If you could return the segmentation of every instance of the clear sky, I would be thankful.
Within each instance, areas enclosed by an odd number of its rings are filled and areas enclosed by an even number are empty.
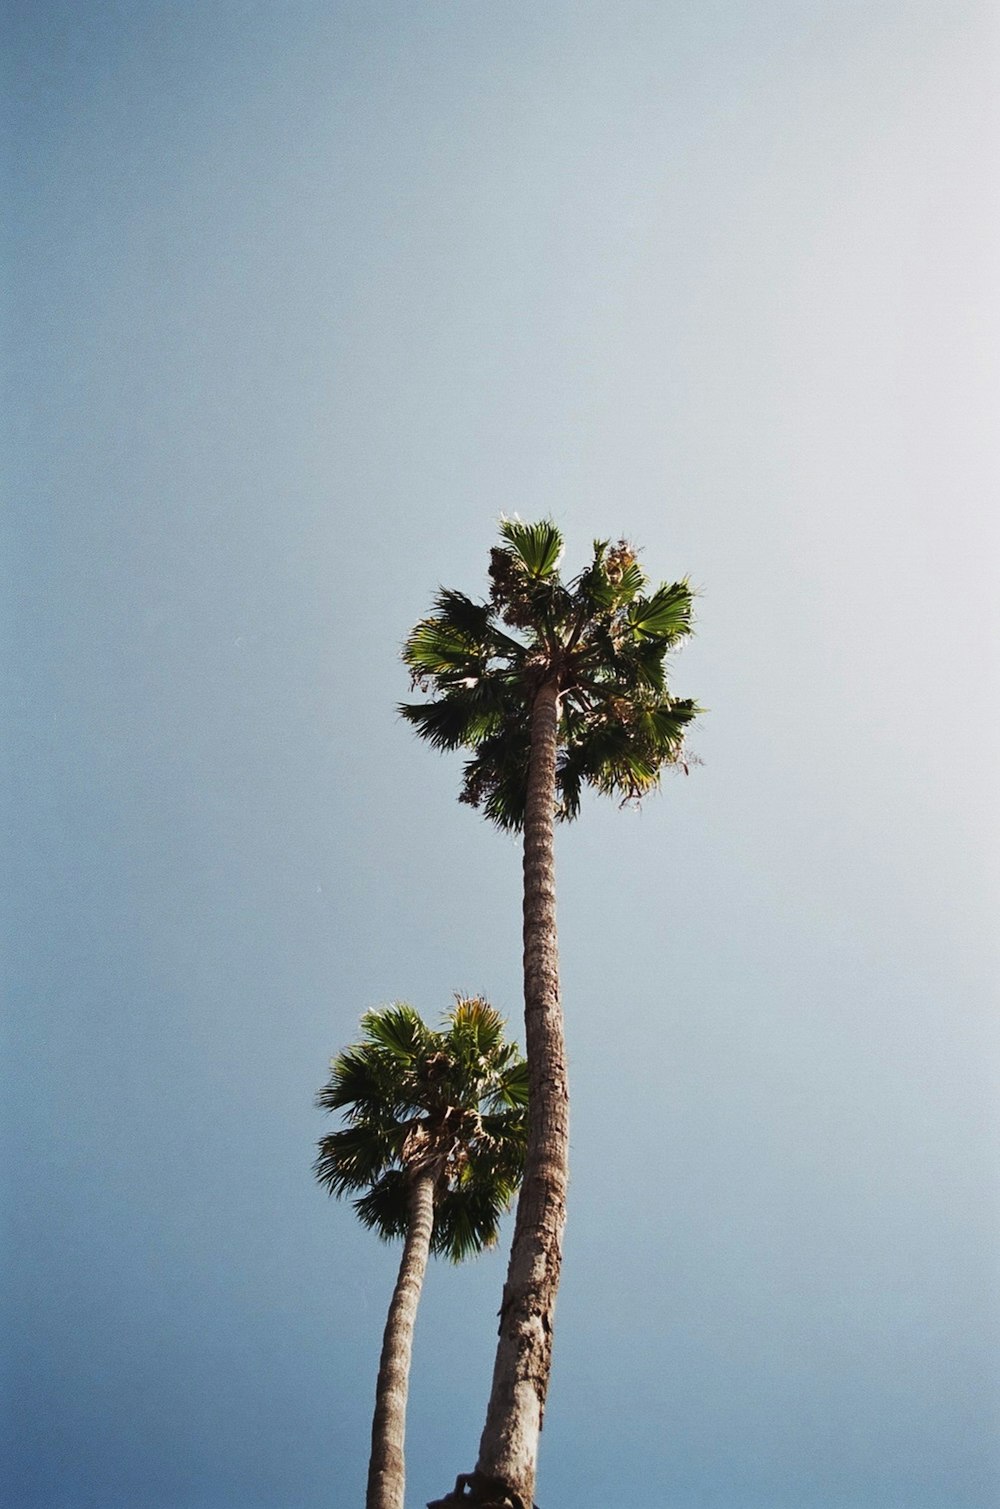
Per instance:
[[[8,803],[4,1273],[7,1402],[0,1498],[13,1509],[352,1509],[362,1501],[376,1355],[396,1259],[313,1183],[314,1093],[366,1007],[404,997],[433,1019],[459,990],[483,992],[518,1025],[519,850],[455,801],[460,764],[419,745],[393,713],[407,686],[397,649],[439,582],[480,593],[499,511],[556,517],[574,570],[595,535],[630,536],[655,580],[689,573],[700,589],[698,638],[676,659],[673,688],[711,708],[692,741],[703,763],[633,814],[592,802],[558,841],[561,940],[574,1102],[572,1206],[538,1494],[543,1509],[991,1509],[999,1500],[997,1031],[998,757],[998,25],[990,0],[383,0],[9,0],[6,8],[10,398],[7,451]],[[473,1465],[487,1389],[504,1253],[457,1270],[433,1265],[418,1326],[410,1424],[408,1503],[416,1508]]]

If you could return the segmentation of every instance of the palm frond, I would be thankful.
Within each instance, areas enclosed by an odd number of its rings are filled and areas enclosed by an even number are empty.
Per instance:
[[[406,1064],[412,1065],[421,1057],[440,1050],[440,1038],[423,1021],[414,1008],[406,1003],[397,1003],[386,1008],[366,1012],[362,1018],[362,1027],[367,1038]]]
[[[574,600],[583,618],[608,614],[627,606],[646,584],[647,578],[638,562],[635,552],[623,539],[613,548],[607,540],[594,540],[594,559],[573,583],[571,589]]]
[[[484,998],[474,997],[468,998],[458,997],[455,1005],[445,1018],[449,1040],[457,1046],[460,1052],[472,1058],[487,1058],[495,1054],[502,1041],[505,1020]]]
[[[486,603],[477,603],[457,590],[440,588],[435,598],[439,618],[479,647],[481,653],[499,657],[521,657],[526,649],[523,643],[504,632],[497,623],[492,607]]]
[[[451,673],[475,672],[479,667],[484,651],[481,639],[443,617],[424,619],[416,625],[404,644],[402,654],[403,661],[417,677],[431,676],[438,677]]]
[[[460,801],[478,808],[499,827],[508,831],[518,831],[523,826],[525,806],[530,742],[527,727],[522,723],[508,722],[495,734],[481,741],[474,756],[465,764]]]
[[[464,1190],[486,1189],[491,1190],[516,1189],[520,1180],[527,1143],[526,1117],[522,1116],[519,1120],[510,1120],[504,1123],[492,1143],[483,1140],[475,1155],[463,1169],[460,1187]]]
[[[437,1207],[432,1249],[457,1263],[495,1244],[499,1234],[500,1219],[508,1207],[511,1193],[507,1186],[483,1184],[445,1192]]]
[[[583,773],[575,751],[562,750],[560,754],[556,775],[556,816],[561,821],[573,821],[579,814],[582,797]]]
[[[456,1265],[495,1243],[499,1232],[499,1219],[483,1221],[481,1211],[473,1211],[464,1190],[461,1196],[457,1193],[445,1193],[437,1207],[432,1246],[434,1252],[448,1257]]]
[[[365,1195],[353,1202],[354,1208],[363,1225],[376,1231],[382,1240],[389,1241],[405,1236],[409,1217],[409,1182],[404,1170],[394,1169],[389,1171],[371,1187]]]
[[[419,735],[437,749],[450,750],[467,746],[473,741],[478,719],[467,698],[454,695],[445,695],[432,702],[421,704],[399,704],[398,713],[413,725]]]
[[[563,539],[561,533],[552,520],[545,520],[534,523],[526,523],[518,519],[503,517],[500,522],[499,533],[523,565],[529,577],[537,581],[550,577],[559,564],[563,551]]]
[[[637,561],[632,560],[622,568],[622,574],[617,584],[616,597],[616,604],[624,605],[632,602],[646,584],[648,579]]]
[[[518,1058],[510,1062],[498,1077],[496,1087],[492,1097],[493,1102],[504,1107],[523,1107],[527,1105],[529,1088],[528,1067],[525,1060]]]
[[[325,1185],[332,1196],[371,1186],[399,1156],[399,1139],[381,1128],[353,1125],[322,1137],[318,1145],[318,1154],[314,1164],[314,1171],[319,1182]]]
[[[486,643],[494,631],[493,616],[488,604],[474,600],[458,590],[441,587],[435,595],[434,604],[438,611],[438,620],[461,632],[470,640],[478,644]]]
[[[662,750],[666,759],[683,744],[688,726],[703,711],[692,699],[682,700],[668,700],[642,711],[637,721],[637,729],[652,749]]]
[[[612,628],[601,626],[595,630],[582,663],[581,685],[605,696],[609,694],[627,699],[642,695],[647,691],[664,692],[666,684],[663,647],[660,641],[638,637],[625,639]]]
[[[317,1104],[327,1111],[346,1110],[351,1119],[379,1124],[386,1119],[390,1121],[406,1111],[410,1103],[406,1096],[406,1087],[384,1054],[372,1050],[371,1044],[360,1044],[345,1050],[332,1062],[329,1081],[317,1094]]]
[[[415,727],[419,735],[440,750],[474,746],[497,731],[509,715],[510,689],[503,680],[495,678],[484,680],[470,679],[470,684],[447,687],[434,701],[418,704],[399,704],[398,709],[401,716]]]
[[[600,725],[592,730],[576,752],[580,777],[603,794],[620,796],[627,800],[636,799],[657,785],[661,762],[642,737],[625,723]]]
[[[666,646],[691,633],[693,614],[693,594],[688,581],[684,580],[670,584],[662,584],[649,598],[641,598],[634,602],[628,612],[628,623],[637,634],[662,640]]]

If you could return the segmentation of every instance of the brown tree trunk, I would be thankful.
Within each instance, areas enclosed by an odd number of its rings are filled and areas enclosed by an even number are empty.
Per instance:
[[[537,690],[532,713],[531,746],[524,834],[523,960],[527,1062],[529,1066],[529,1126],[525,1170],[518,1203],[512,1249],[502,1303],[498,1345],[489,1405],[475,1478],[499,1480],[530,1509],[533,1499],[538,1445],[549,1378],[555,1301],[560,1272],[568,1174],[568,1092],[562,1015],[559,992],[554,859],[554,807],[559,708],[558,684],[552,680]]]
[[[434,1216],[434,1170],[422,1169],[412,1174],[409,1197],[409,1217],[403,1252],[385,1327],[377,1383],[366,1501],[366,1509],[403,1509],[405,1482],[404,1444],[406,1407],[415,1318],[429,1255]]]

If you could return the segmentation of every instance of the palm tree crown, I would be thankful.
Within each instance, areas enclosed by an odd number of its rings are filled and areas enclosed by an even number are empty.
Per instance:
[[[402,1003],[364,1014],[361,1041],[332,1060],[330,1078],[316,1099],[323,1109],[343,1112],[344,1126],[321,1139],[314,1173],[334,1196],[363,1190],[353,1203],[360,1220],[386,1240],[405,1236],[409,1219],[408,1186],[414,1171],[431,1168],[434,1173],[434,1221],[431,1250],[457,1261],[496,1242],[500,1219],[516,1192],[523,1164],[526,1132],[527,1067],[516,1046],[503,1040],[504,1020],[485,1000],[457,998],[440,1031],[431,1030],[412,1007]]]
[[[531,739],[531,711],[539,686],[554,682],[560,698],[554,815],[565,820],[577,816],[584,784],[630,802],[654,787],[665,764],[684,764],[683,743],[687,726],[700,710],[694,702],[669,696],[664,667],[668,653],[692,632],[692,590],[685,579],[652,590],[630,544],[595,540],[590,565],[566,585],[558,571],[563,549],[561,533],[550,520],[532,524],[505,518],[500,523],[501,544],[491,551],[489,602],[477,602],[457,591],[441,588],[435,600],[435,613],[417,623],[402,650],[414,687],[431,695],[429,702],[401,704],[400,712],[434,747],[471,749],[460,799],[480,809],[500,827],[517,830],[523,826]]]

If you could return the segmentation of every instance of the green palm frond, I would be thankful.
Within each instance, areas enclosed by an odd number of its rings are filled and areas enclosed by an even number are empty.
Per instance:
[[[590,728],[564,755],[557,773],[557,786],[568,816],[575,816],[579,809],[583,785],[589,785],[601,794],[615,796],[625,801],[636,801],[657,785],[663,767],[681,760],[686,727],[698,710],[693,704],[665,704],[646,708],[638,707],[630,710],[629,721],[610,722]]]
[[[497,732],[479,742],[474,756],[466,762],[463,772],[463,785],[459,800],[481,810],[502,829],[518,830],[523,823],[530,744],[529,730],[523,718],[505,722]]]
[[[623,568],[621,577],[617,584],[615,595],[616,605],[624,605],[631,603],[642,590],[648,579],[636,561],[632,561]]]
[[[435,597],[435,606],[438,610],[437,621],[444,623],[465,636],[467,641],[484,648],[494,641],[496,630],[488,604],[477,602],[457,590],[440,588]]]
[[[682,745],[689,725],[703,710],[692,699],[662,702],[642,711],[636,721],[637,732],[646,741],[650,748],[662,752],[663,758],[669,758],[677,753]]]
[[[517,1187],[527,1143],[527,1121],[522,1108],[484,1118],[474,1152],[463,1171],[462,1183],[463,1187],[488,1186],[498,1183]]]
[[[405,1003],[396,1003],[390,1007],[366,1012],[362,1018],[362,1027],[367,1039],[402,1060],[412,1062],[420,1057],[438,1051],[440,1044],[440,1036],[427,1027],[413,1007]]]
[[[476,1141],[469,1158],[462,1167],[460,1177],[443,1196],[440,1203],[441,1249],[454,1256],[456,1242],[461,1245],[464,1233],[475,1232],[478,1246],[493,1245],[502,1215],[510,1206],[519,1186],[526,1146],[526,1116],[522,1110],[484,1119],[484,1130]]]
[[[569,751],[564,749],[560,752],[556,775],[556,791],[557,795],[556,816],[559,821],[572,821],[579,815],[584,781],[578,750]]]
[[[523,1107],[527,1105],[529,1088],[527,1062],[515,1056],[517,1050],[513,1050],[510,1062],[498,1077],[497,1084],[492,1100],[497,1106],[512,1107]]]
[[[466,762],[463,773],[463,784],[459,800],[483,811],[484,815],[502,829],[517,832],[523,826],[526,798],[529,749],[526,737],[522,737],[515,731],[505,732],[483,741],[474,757]]]
[[[314,1169],[317,1178],[333,1196],[372,1185],[398,1157],[401,1144],[393,1130],[352,1125],[322,1137]]]
[[[435,598],[435,607],[439,610],[435,620],[447,625],[451,631],[463,636],[467,643],[476,645],[479,655],[490,657],[512,657],[516,660],[523,656],[526,647],[523,642],[504,632],[497,623],[491,606],[486,603],[478,603],[458,591],[441,588]]]
[[[460,1190],[450,1190],[443,1195],[437,1208],[433,1244],[434,1250],[457,1263],[478,1252],[495,1244],[499,1234],[500,1221],[517,1189],[498,1183],[470,1185]]]
[[[664,646],[657,640],[623,635],[619,624],[600,624],[595,627],[579,660],[578,684],[600,697],[640,698],[648,688],[661,693],[665,688]]]
[[[626,802],[638,799],[656,786],[660,773],[658,764],[646,753],[641,744],[632,742],[616,731],[605,739],[605,752],[591,779],[591,784],[602,794],[619,797]]]
[[[465,747],[471,742],[475,725],[468,702],[454,697],[443,697],[437,701],[421,704],[399,704],[397,710],[402,717],[414,726],[418,734],[437,749],[450,750]]]
[[[459,1263],[476,1253],[495,1244],[499,1231],[499,1215],[493,1220],[483,1219],[481,1210],[473,1210],[464,1191],[460,1194],[450,1192],[444,1195],[437,1209],[432,1248],[437,1253],[448,1257],[454,1263]]]
[[[630,603],[643,588],[648,580],[628,542],[621,540],[612,549],[609,541],[595,540],[593,559],[572,585],[573,596],[579,604],[592,614],[612,612]]]
[[[667,585],[663,583],[650,598],[639,598],[629,609],[628,620],[634,631],[641,635],[658,639],[670,644],[691,632],[693,613],[693,594],[687,579]]]
[[[351,1118],[379,1124],[387,1118],[391,1120],[406,1112],[409,1106],[408,1087],[384,1055],[373,1052],[370,1044],[348,1048],[332,1062],[330,1078],[316,1098],[321,1108],[330,1111],[345,1109]]]
[[[470,685],[448,687],[436,701],[420,704],[400,704],[397,709],[401,716],[415,727],[419,735],[439,749],[474,747],[500,729],[510,711],[510,690],[501,679],[470,679]]]
[[[552,521],[546,520],[531,524],[505,517],[500,520],[499,532],[513,553],[520,561],[529,577],[537,581],[550,577],[557,567],[563,551],[563,539],[560,531]]]
[[[481,640],[445,618],[427,618],[417,624],[403,645],[403,659],[416,677],[443,676],[450,674],[476,674],[485,652]]]
[[[447,1018],[450,1040],[471,1058],[482,1057],[495,1054],[502,1042],[505,1019],[485,1000],[477,997],[469,998],[458,997],[454,1008],[449,1012]]]
[[[406,1236],[409,1211],[408,1178],[402,1169],[393,1169],[386,1172],[369,1190],[365,1195],[353,1202],[354,1208],[363,1225],[376,1231],[382,1240],[389,1241]]]

